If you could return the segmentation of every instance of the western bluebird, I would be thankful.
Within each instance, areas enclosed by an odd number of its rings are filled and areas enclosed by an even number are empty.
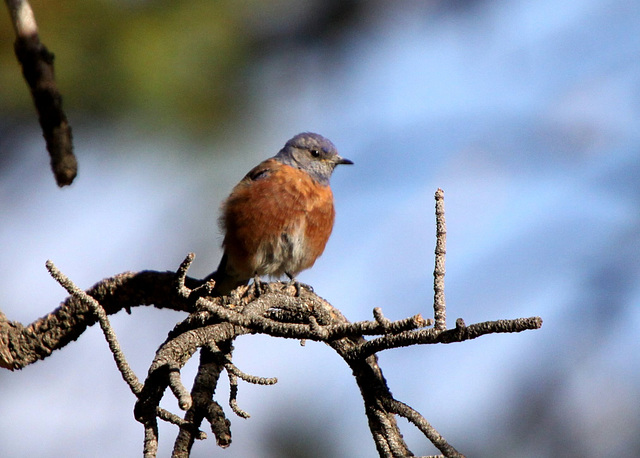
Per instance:
[[[285,273],[292,281],[299,272],[311,267],[323,252],[333,227],[335,213],[332,192],[329,185],[330,176],[338,164],[354,164],[349,160],[341,157],[331,141],[315,133],[301,133],[289,140],[275,156],[264,161],[250,171],[235,187],[222,206],[220,225],[225,234],[222,245],[224,253],[217,270],[208,277],[216,280],[214,294],[227,295],[236,287],[247,284],[251,278],[262,276],[280,277]]]

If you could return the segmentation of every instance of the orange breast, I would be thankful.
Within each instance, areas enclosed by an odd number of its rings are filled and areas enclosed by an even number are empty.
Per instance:
[[[271,159],[258,166],[268,167],[268,173],[254,181],[248,176],[236,186],[223,206],[222,226],[225,231],[224,246],[230,263],[238,274],[249,279],[256,273],[278,277],[286,273],[294,275],[312,266],[317,258],[322,254],[332,230],[335,214],[331,189],[327,186],[320,185],[304,172]]]

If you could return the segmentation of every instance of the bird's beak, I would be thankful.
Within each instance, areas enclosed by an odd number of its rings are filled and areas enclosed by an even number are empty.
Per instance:
[[[335,163],[337,164],[341,164],[350,165],[354,164],[354,162],[348,159],[337,156],[335,159]]]

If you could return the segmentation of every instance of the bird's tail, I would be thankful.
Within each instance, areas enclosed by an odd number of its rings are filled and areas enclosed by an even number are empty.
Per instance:
[[[217,270],[204,279],[209,280],[213,279],[215,282],[213,293],[216,296],[226,296],[234,289],[241,285],[245,285],[250,281],[247,279],[242,279],[237,276],[232,268],[228,264],[228,258],[226,252],[222,257]]]

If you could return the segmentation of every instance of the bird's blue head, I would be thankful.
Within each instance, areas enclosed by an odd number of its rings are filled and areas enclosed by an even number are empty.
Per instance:
[[[354,164],[351,160],[341,157],[338,153],[333,143],[329,140],[318,134],[307,132],[297,135],[290,139],[274,158],[285,164],[302,170],[306,172],[317,181],[323,185],[328,185],[332,173],[336,166],[340,164]]]

